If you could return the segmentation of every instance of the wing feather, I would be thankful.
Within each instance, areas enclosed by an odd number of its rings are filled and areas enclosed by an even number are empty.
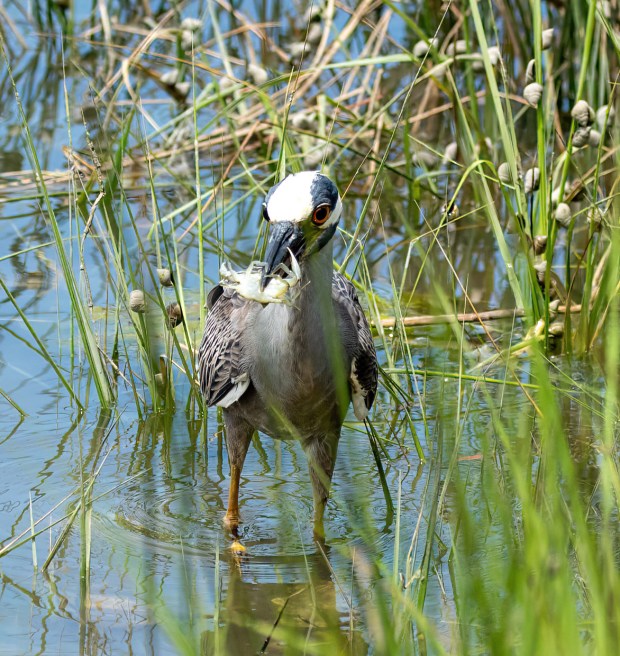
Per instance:
[[[350,381],[354,413],[360,421],[365,419],[376,395],[378,375],[378,369],[376,353],[369,324],[359,301],[354,287],[345,277],[338,273],[334,273],[332,288],[333,297],[339,310],[343,340],[346,351],[351,360]]]
[[[208,299],[209,312],[198,354],[198,369],[201,390],[208,406],[217,405],[227,407],[239,399],[249,386],[250,379],[243,361],[243,354],[239,331],[239,313],[243,313],[245,302],[235,293],[217,286],[210,293]]]

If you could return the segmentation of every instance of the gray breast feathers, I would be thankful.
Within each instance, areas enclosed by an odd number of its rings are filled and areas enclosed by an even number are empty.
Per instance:
[[[198,367],[201,390],[208,405],[228,407],[240,398],[250,386],[250,363],[244,349],[245,342],[240,331],[252,329],[249,317],[256,305],[240,297],[233,291],[217,286],[209,295],[209,311],[198,355]],[[334,273],[332,284],[332,294],[342,345],[350,363],[349,382],[355,415],[360,421],[365,419],[374,400],[377,387],[378,367],[371,331],[353,285],[340,274]]]
[[[351,361],[351,366],[349,378],[354,411],[357,418],[361,421],[365,419],[376,395],[378,374],[378,368],[375,349],[370,328],[367,320],[359,301],[354,287],[345,277],[338,273],[334,273],[332,288],[332,296],[338,311],[344,348]]]

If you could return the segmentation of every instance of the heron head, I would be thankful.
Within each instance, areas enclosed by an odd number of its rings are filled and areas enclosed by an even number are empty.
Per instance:
[[[328,177],[318,172],[305,171],[289,176],[269,190],[263,205],[263,216],[271,225],[265,259],[266,263],[262,278],[262,287],[266,284],[268,278],[280,264],[289,264],[291,253],[297,260],[302,260],[321,250],[333,237],[342,212],[342,203],[336,186]]]

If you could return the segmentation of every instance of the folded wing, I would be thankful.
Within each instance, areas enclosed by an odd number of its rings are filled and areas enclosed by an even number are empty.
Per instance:
[[[208,405],[217,405],[226,408],[239,399],[247,389],[250,383],[249,375],[243,364],[239,327],[244,324],[240,320],[246,309],[246,301],[242,299],[234,292],[218,285],[210,292],[207,303],[209,311],[198,355],[198,366],[201,391]]]
[[[338,273],[334,273],[332,288],[332,295],[338,311],[344,348],[351,361],[351,365],[349,377],[354,412],[357,418],[361,421],[366,418],[376,395],[378,372],[376,353],[369,324],[360,304],[354,287],[345,277]]]

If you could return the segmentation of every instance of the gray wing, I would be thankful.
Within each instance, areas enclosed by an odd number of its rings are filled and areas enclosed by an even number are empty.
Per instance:
[[[209,294],[207,304],[209,310],[198,354],[198,371],[201,390],[207,404],[227,407],[239,399],[249,386],[250,378],[243,361],[243,355],[239,332],[240,314],[244,313],[246,302],[235,293],[218,285]]]
[[[332,287],[332,296],[338,310],[343,341],[345,349],[351,361],[351,367],[349,379],[355,416],[361,421],[365,419],[376,395],[378,372],[376,353],[369,324],[360,304],[354,287],[345,277],[338,273],[334,273]]]

